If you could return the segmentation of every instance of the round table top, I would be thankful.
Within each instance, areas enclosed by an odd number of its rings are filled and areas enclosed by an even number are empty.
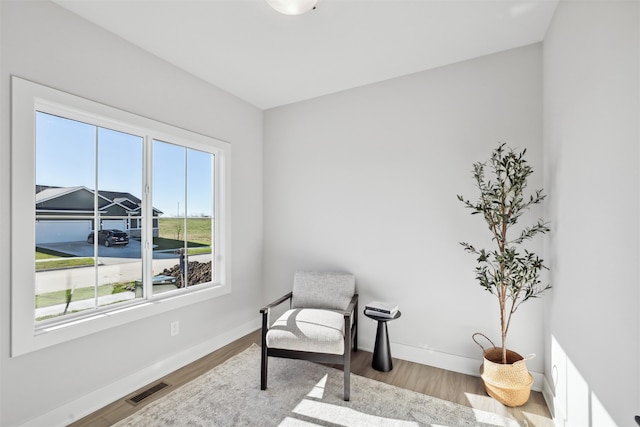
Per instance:
[[[381,316],[375,315],[365,309],[364,314],[368,317],[375,320],[380,321],[389,321],[394,320],[400,317],[402,312],[398,311],[397,311],[393,317],[389,317],[382,315]]]

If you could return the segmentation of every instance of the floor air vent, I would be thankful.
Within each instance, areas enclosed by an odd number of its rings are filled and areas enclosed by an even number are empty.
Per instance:
[[[168,383],[161,382],[145,390],[130,398],[126,399],[127,402],[133,405],[136,405],[140,403],[144,400],[163,389],[170,386]]]

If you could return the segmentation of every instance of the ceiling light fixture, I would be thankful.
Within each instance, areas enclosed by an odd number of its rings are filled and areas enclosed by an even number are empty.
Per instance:
[[[281,13],[287,15],[300,15],[309,11],[310,10],[315,9],[318,0],[265,0],[272,8]]]

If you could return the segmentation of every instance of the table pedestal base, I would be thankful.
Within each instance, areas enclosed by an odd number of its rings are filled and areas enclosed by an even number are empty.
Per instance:
[[[383,372],[387,372],[393,369],[389,340],[386,321],[378,321],[378,322],[373,358],[372,367],[377,370]]]

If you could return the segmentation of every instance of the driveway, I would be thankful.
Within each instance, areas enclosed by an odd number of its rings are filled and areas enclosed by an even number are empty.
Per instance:
[[[117,245],[106,247],[103,245],[98,245],[98,257],[100,262],[105,265],[109,264],[138,261],[141,259],[141,242],[132,238],[127,246]],[[42,248],[64,253],[78,257],[94,257],[94,244],[87,243],[86,241],[76,241],[74,242],[67,242],[40,244],[36,245]],[[154,254],[154,259],[177,259],[178,255],[172,251],[162,252],[155,251]]]

